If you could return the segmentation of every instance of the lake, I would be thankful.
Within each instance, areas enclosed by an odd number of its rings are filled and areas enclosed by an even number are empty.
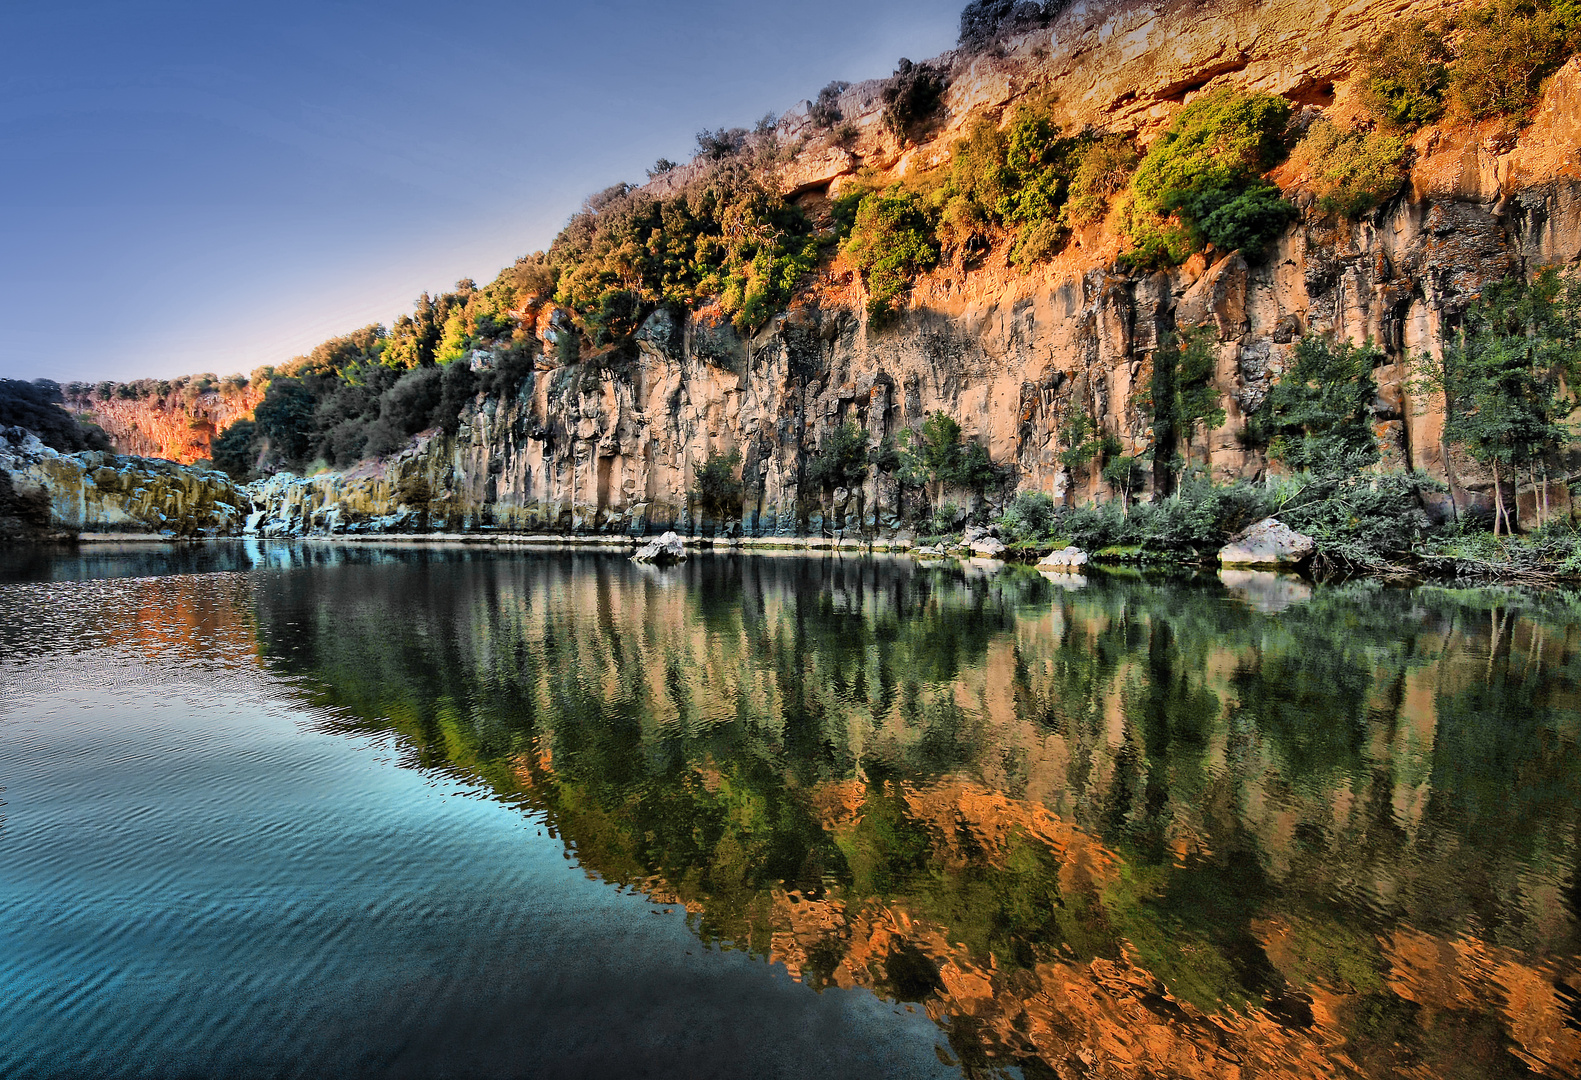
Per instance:
[[[11,1077],[567,1076],[1494,1077],[1581,1075],[1581,598],[1572,593],[1310,584],[1258,575],[1046,577],[1024,568],[873,558],[705,553],[671,570],[638,566],[614,552],[239,542],[0,552],[0,1075]]]

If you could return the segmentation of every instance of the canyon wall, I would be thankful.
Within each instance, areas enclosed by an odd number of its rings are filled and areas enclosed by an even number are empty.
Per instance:
[[[1062,467],[1056,433],[1069,409],[1086,409],[1133,454],[1148,445],[1150,417],[1135,403],[1164,330],[1205,323],[1215,327],[1225,424],[1196,438],[1189,455],[1219,478],[1258,477],[1269,467],[1262,452],[1244,441],[1245,423],[1306,333],[1378,344],[1384,354],[1374,412],[1387,466],[1447,473],[1437,410],[1408,389],[1410,357],[1439,349],[1456,316],[1488,281],[1581,258],[1581,64],[1572,59],[1550,82],[1530,122],[1428,127],[1413,136],[1410,182],[1398,198],[1358,221],[1317,214],[1293,164],[1272,175],[1305,213],[1266,253],[1208,252],[1167,273],[1127,273],[1115,262],[1124,242],[1113,221],[1081,230],[1052,262],[1026,272],[1009,266],[1007,246],[925,274],[897,318],[880,327],[866,318],[863,286],[838,261],[756,336],[745,340],[711,310],[679,317],[660,310],[641,329],[636,359],[594,358],[563,368],[546,358],[513,396],[477,400],[454,438],[431,433],[390,459],[307,479],[282,476],[254,486],[254,530],[273,532],[473,529],[632,532],[706,527],[689,500],[695,470],[713,450],[740,450],[746,491],[741,528],[751,535],[899,531],[899,493],[893,475],[876,470],[858,490],[818,493],[801,481],[811,454],[835,425],[854,420],[876,446],[943,409],[1014,475],[989,501],[1036,489],[1070,502],[1099,494],[1096,472]],[[894,177],[941,159],[975,116],[995,116],[1026,95],[1052,93],[1066,131],[1092,127],[1152,138],[1191,97],[1228,83],[1286,95],[1308,123],[1320,114],[1343,123],[1362,116],[1351,82],[1358,47],[1401,19],[1445,6],[1377,0],[1349,3],[1162,2],[1072,5],[1050,29],[1020,36],[986,53],[947,55],[934,63],[951,74],[943,119],[916,144],[895,137],[882,122],[879,82],[851,86],[838,101],[855,134],[817,139],[803,107],[780,122],[780,140],[800,148],[779,181],[813,210],[864,169]],[[1487,481],[1467,462],[1447,464],[1472,495]],[[683,183],[697,162],[654,180],[655,190]],[[960,491],[942,496],[966,509],[978,496]]]

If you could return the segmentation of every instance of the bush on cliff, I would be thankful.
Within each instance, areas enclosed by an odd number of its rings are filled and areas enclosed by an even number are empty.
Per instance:
[[[1381,35],[1366,53],[1362,75],[1364,100],[1379,119],[1398,128],[1412,129],[1439,119],[1448,112],[1462,122],[1521,114],[1534,103],[1545,79],[1559,68],[1581,45],[1581,9],[1571,0],[1492,0],[1461,10],[1451,21],[1434,23],[1420,18]]]
[[[1379,459],[1372,412],[1378,389],[1372,372],[1385,358],[1369,343],[1359,347],[1348,342],[1333,346],[1320,336],[1308,335],[1297,346],[1292,363],[1272,388],[1251,425],[1270,434],[1269,456],[1294,470],[1321,471],[1369,466]]]
[[[695,471],[691,497],[703,514],[717,522],[737,521],[741,514],[745,486],[738,474],[742,463],[742,455],[738,449],[729,452],[711,451],[702,466]]]
[[[881,319],[891,313],[894,303],[908,290],[917,272],[934,266],[939,254],[933,234],[932,224],[916,196],[901,187],[863,197],[857,209],[851,233],[844,246],[844,253],[861,275],[870,297],[868,308],[870,316]]]
[[[1407,147],[1403,139],[1378,132],[1355,130],[1345,131],[1324,119],[1313,123],[1292,153],[1292,161],[1306,170],[1317,207],[1324,212],[1358,216],[1389,200],[1399,192],[1405,178],[1403,163]]]
[[[850,489],[863,482],[869,473],[868,434],[854,422],[848,421],[827,433],[808,463],[804,473],[804,479],[809,488],[816,491],[830,492],[839,488]]]
[[[1290,103],[1273,95],[1224,87],[1187,104],[1167,130],[1153,142],[1131,178],[1132,203],[1129,230],[1134,249],[1122,258],[1130,265],[1141,268],[1174,265],[1209,243],[1222,250],[1238,248],[1254,255],[1281,232],[1296,212],[1261,175],[1283,156],[1282,136],[1290,115]]]

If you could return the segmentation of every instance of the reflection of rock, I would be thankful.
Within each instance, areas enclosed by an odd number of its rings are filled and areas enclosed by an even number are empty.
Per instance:
[[[1254,610],[1267,613],[1275,613],[1309,600],[1312,594],[1312,588],[1301,579],[1287,574],[1255,570],[1220,569],[1219,577],[1232,594]]]
[[[1087,564],[1089,560],[1088,554],[1073,545],[1044,556],[1036,566],[1040,571],[1067,572],[1074,573],[1078,568]]]
[[[632,557],[633,561],[661,565],[685,560],[687,556],[683,542],[677,534],[670,530],[638,550]]]
[[[1082,575],[1066,569],[1040,567],[1039,571],[1041,575],[1051,582],[1064,589],[1073,590],[1082,588],[1088,585],[1089,579]]]
[[[1275,518],[1270,517],[1258,522],[1231,539],[1219,552],[1220,563],[1227,567],[1296,566],[1312,556],[1317,545],[1313,539],[1296,532]]]

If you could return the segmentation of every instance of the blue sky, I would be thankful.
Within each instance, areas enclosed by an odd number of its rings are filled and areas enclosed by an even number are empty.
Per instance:
[[[639,180],[656,157],[688,158],[699,128],[744,125],[812,95],[829,80],[886,76],[902,54],[918,60],[952,46],[961,0],[807,0],[792,4],[607,0],[579,3],[52,3],[11,6],[0,51],[0,376],[91,380],[241,371],[291,358],[326,337],[407,311],[418,292],[443,290],[465,275],[484,281],[518,255],[545,246],[586,194],[620,180]]]

